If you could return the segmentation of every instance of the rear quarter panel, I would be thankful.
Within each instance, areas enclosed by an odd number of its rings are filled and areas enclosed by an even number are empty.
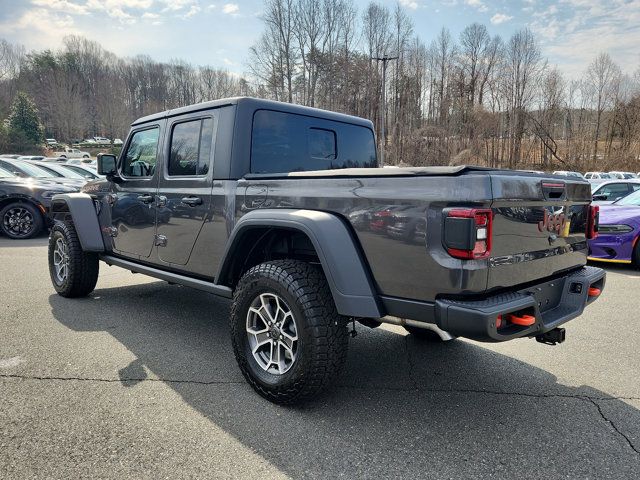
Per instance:
[[[487,284],[486,261],[462,261],[450,257],[441,246],[441,209],[450,206],[464,206],[489,207],[491,203],[490,177],[485,174],[456,176],[416,176],[387,178],[373,177],[349,178],[301,178],[252,181],[239,180],[235,214],[238,218],[251,209],[252,200],[242,196],[242,192],[260,191],[255,185],[263,185],[267,192],[265,201],[258,208],[295,208],[327,211],[341,216],[349,225],[367,260],[378,292],[383,295],[422,300],[433,300],[437,294],[454,294],[483,291]],[[366,213],[390,206],[400,206],[427,218],[426,234],[421,232],[422,241],[395,234],[391,229],[375,232],[367,227]]]

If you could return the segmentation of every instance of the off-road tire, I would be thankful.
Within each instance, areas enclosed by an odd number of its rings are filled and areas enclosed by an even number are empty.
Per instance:
[[[454,337],[450,340],[444,340],[435,332],[431,330],[414,327],[406,325],[402,327],[416,339],[421,341],[425,341],[437,343],[439,342],[443,343],[450,342],[456,339],[458,337]]]
[[[44,227],[44,219],[41,213],[37,207],[30,203],[25,201],[18,201],[9,204],[0,209],[0,231],[7,237],[14,240],[28,239],[32,238],[40,233]],[[16,208],[26,210],[32,218],[32,227],[30,231],[23,235],[18,235],[11,231],[5,224],[5,215],[12,210]]]
[[[243,275],[235,289],[230,319],[230,327],[234,353],[241,371],[247,381],[257,393],[272,402],[280,404],[300,403],[315,397],[338,375],[346,360],[348,344],[347,319],[338,314],[324,274],[318,266],[294,260],[277,260],[254,266]],[[246,330],[248,310],[251,304],[262,293],[276,294],[286,302],[294,316],[298,334],[297,358],[288,371],[282,374],[272,374],[262,369],[255,360],[250,348]]]
[[[59,295],[69,298],[86,296],[94,290],[97,282],[99,270],[99,262],[97,253],[83,251],[73,223],[68,221],[56,221],[52,227],[49,239],[48,259],[50,276],[54,288]],[[54,262],[54,250],[59,239],[66,243],[68,255],[68,272],[64,280],[60,281],[56,274]]]

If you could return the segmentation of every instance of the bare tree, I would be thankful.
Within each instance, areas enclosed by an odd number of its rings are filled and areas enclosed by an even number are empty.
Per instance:
[[[607,53],[600,53],[588,68],[586,74],[590,96],[592,99],[595,110],[595,126],[593,138],[593,161],[597,160],[598,154],[598,142],[600,138],[602,118],[604,110],[610,107],[613,101],[615,94],[615,89],[620,76],[620,70]]]
[[[511,145],[510,143],[509,167],[514,167],[520,163],[522,151],[522,139],[525,129],[526,112],[536,93],[536,83],[546,65],[543,61],[539,47],[531,30],[525,28],[513,34],[506,48],[507,65],[504,86],[510,104],[509,119]]]

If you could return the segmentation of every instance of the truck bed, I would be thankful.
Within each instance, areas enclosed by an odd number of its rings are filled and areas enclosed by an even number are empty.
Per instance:
[[[248,175],[238,183],[241,198],[239,216],[248,211],[255,200],[253,192],[260,192],[259,208],[293,208],[319,210],[340,215],[350,225],[366,259],[379,293],[386,296],[427,301],[450,295],[473,295],[513,287],[583,266],[586,262],[586,217],[591,196],[589,184],[579,179],[479,167],[456,166],[376,169],[348,169],[261,175]],[[451,257],[443,246],[443,210],[453,207],[491,208],[494,214],[491,257],[484,260],[462,260]],[[567,230],[556,236],[538,226],[545,216],[563,213],[568,214]],[[551,198],[542,190],[544,183],[564,186],[558,198]]]

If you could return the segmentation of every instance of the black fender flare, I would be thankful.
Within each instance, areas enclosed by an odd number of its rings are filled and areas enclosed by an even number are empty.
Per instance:
[[[366,262],[357,245],[357,241],[352,235],[348,227],[340,217],[326,212],[311,210],[277,209],[259,209],[248,213],[239,220],[231,233],[216,279],[217,283],[224,285],[228,278],[233,256],[242,236],[250,229],[255,228],[273,227],[297,230],[305,234],[311,241],[317,253],[332,293],[338,312],[345,316],[378,318],[384,316]]]
[[[91,196],[84,193],[69,193],[67,194],[57,194],[52,198],[51,215],[53,219],[59,219],[62,212],[65,215],[71,215],[79,240],[84,251],[93,252],[105,252],[105,247],[95,205]]]

